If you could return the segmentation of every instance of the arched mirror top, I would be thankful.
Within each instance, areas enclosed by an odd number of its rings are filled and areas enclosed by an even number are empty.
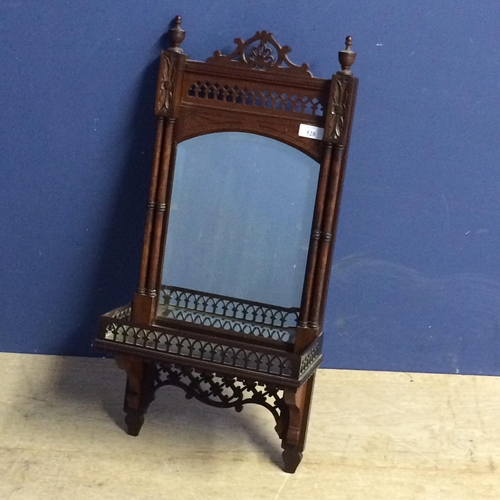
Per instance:
[[[307,157],[309,157],[304,159],[305,164],[311,160],[318,164],[320,160],[320,152],[311,148],[305,148],[296,142],[279,136],[278,134],[266,133],[250,129],[240,129],[236,130],[233,128],[224,127],[219,128],[214,126],[214,131],[205,131],[180,137],[179,136],[177,144],[185,144],[194,139],[203,138],[210,135],[206,140],[210,141],[212,137],[216,141],[224,144],[224,147],[249,146],[250,143],[254,148],[263,147],[274,147],[276,151],[280,150],[285,151],[290,148]],[[259,138],[269,140],[269,142],[259,140]],[[251,138],[255,139],[253,143],[249,139]],[[248,140],[242,140],[246,136]],[[229,143],[224,142],[228,139]]]
[[[168,230],[162,277],[162,285],[204,292],[288,308],[298,308],[300,304],[319,170],[319,164],[302,152],[279,141],[260,135],[237,132],[223,132],[197,136],[178,144]],[[161,307],[158,313],[166,314]]]

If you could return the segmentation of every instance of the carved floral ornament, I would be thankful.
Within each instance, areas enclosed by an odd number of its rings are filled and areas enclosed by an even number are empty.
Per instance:
[[[270,71],[287,71],[302,76],[312,77],[308,64],[297,65],[291,62],[287,55],[292,49],[288,46],[281,46],[275,39],[272,33],[266,31],[256,32],[256,34],[252,37],[244,42],[240,37],[234,40],[237,46],[234,52],[229,55],[225,56],[219,51],[215,51],[213,56],[206,60],[207,63],[224,65],[238,63],[245,65],[252,69],[258,69]]]
[[[339,139],[342,135],[344,125],[346,110],[346,105],[348,98],[348,83],[344,80],[336,80],[333,85],[332,91],[333,95],[332,96],[331,109],[327,118],[328,125],[327,129],[329,133],[328,134],[331,139]]]
[[[165,54],[163,57],[163,66],[161,72],[161,79],[158,91],[158,112],[166,112],[170,111],[172,105],[173,97],[174,82],[176,77],[176,65],[174,60],[169,55]]]

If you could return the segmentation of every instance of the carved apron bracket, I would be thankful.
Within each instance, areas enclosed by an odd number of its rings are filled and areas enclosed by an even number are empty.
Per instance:
[[[173,364],[166,364],[158,363],[152,387],[153,393],[163,386],[175,386],[184,390],[187,399],[194,399],[211,406],[219,408],[234,408],[237,412],[241,412],[245,404],[257,404],[269,410],[275,419],[277,436],[282,437],[284,426],[284,419],[288,420],[288,411],[284,398],[284,389],[273,384],[261,384],[255,381],[245,380],[230,376],[220,376],[215,373],[203,372]]]

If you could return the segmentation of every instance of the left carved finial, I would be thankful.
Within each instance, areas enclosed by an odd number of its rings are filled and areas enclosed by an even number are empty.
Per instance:
[[[354,63],[356,58],[356,53],[351,50],[352,42],[352,36],[347,36],[345,41],[346,47],[343,51],[339,51],[338,55],[340,64],[342,69],[337,73],[339,74],[352,75],[351,67]]]
[[[169,51],[179,53],[184,53],[180,46],[183,41],[185,37],[185,31],[181,28],[181,24],[182,20],[181,16],[176,16],[174,20],[174,25],[168,32],[173,44],[168,50]]]

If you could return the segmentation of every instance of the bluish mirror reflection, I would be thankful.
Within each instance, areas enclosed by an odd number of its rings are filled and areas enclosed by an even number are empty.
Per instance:
[[[300,151],[274,140],[253,134],[226,132],[195,137],[178,145],[171,209],[162,280],[163,284],[287,307],[296,307],[300,305],[319,169],[319,164]]]

